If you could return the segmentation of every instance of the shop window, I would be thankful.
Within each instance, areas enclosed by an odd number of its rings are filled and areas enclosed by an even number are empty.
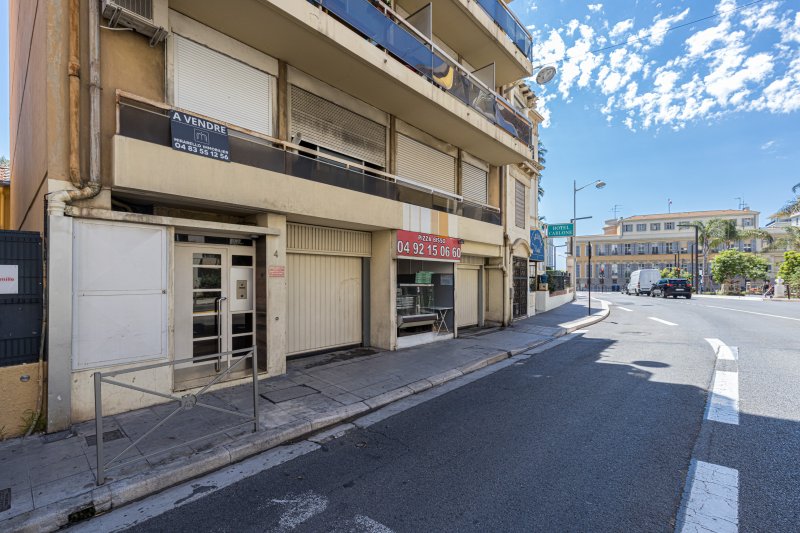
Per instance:
[[[396,303],[398,337],[419,334],[446,334],[453,332],[454,322],[454,265],[450,263],[404,259],[397,259],[397,270]]]

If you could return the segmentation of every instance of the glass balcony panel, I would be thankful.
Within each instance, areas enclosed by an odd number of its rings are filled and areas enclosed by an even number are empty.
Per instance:
[[[515,18],[499,0],[477,0],[478,3],[504,32],[508,35],[520,51],[524,53],[526,58],[531,58],[532,42],[531,37],[523,27],[519,24]]]

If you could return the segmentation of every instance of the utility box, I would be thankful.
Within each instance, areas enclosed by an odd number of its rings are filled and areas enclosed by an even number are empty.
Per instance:
[[[43,294],[42,242],[41,235],[35,232],[0,231],[0,367],[35,362],[39,358],[42,330]]]

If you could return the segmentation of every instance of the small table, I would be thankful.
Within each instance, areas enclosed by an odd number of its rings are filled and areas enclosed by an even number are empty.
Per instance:
[[[450,333],[449,329],[446,323],[446,318],[449,311],[453,310],[453,307],[436,306],[432,306],[427,308],[436,313],[437,317],[434,327],[437,334],[439,334],[443,326],[447,333]]]

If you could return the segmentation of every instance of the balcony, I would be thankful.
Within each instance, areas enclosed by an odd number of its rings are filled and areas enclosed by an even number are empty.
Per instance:
[[[532,157],[532,123],[505,100],[457,63],[410,25],[387,9],[379,9],[369,0],[231,0],[225,16],[220,18],[216,3],[210,0],[171,0],[170,6],[184,14],[263,52],[286,61],[291,65],[446,142],[459,147],[495,166],[521,162]],[[269,31],[265,31],[265,21],[270,21]]]
[[[433,29],[435,34],[456,51],[468,62],[477,68],[495,62],[497,86],[502,85],[530,76],[532,71],[531,58],[532,40],[530,34],[501,0],[397,0],[397,4],[409,13],[413,13],[432,2]]]
[[[471,203],[456,195],[328,155],[323,156],[319,152],[243,129],[227,123],[229,132],[230,162],[270,171],[395,201],[401,202],[497,225],[502,223],[500,210],[489,206]],[[166,147],[171,147],[171,135],[169,113],[170,107],[119,91],[117,110],[118,121],[117,130],[118,135]]]

